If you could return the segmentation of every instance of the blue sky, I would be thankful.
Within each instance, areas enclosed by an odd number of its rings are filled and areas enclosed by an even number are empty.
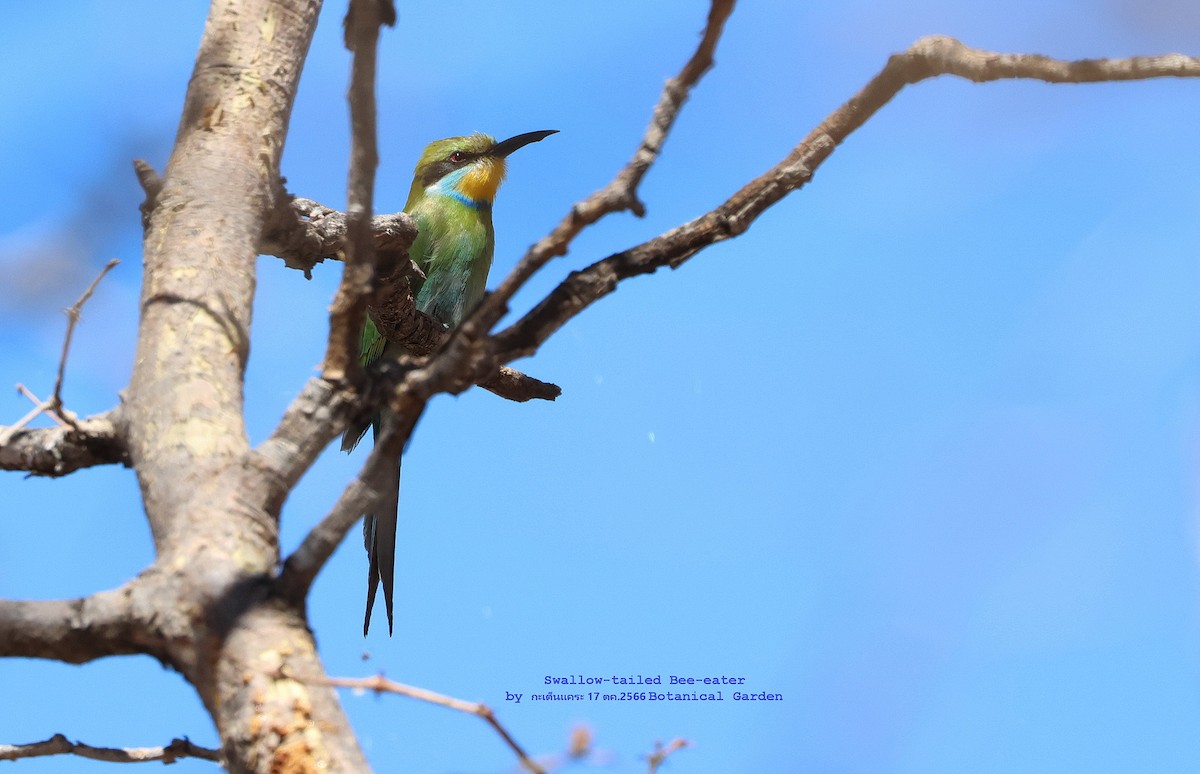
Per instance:
[[[574,320],[521,368],[564,387],[560,401],[517,406],[480,391],[433,402],[404,461],[396,637],[360,637],[365,556],[352,536],[320,577],[310,601],[310,618],[331,674],[375,673],[491,705],[528,750],[559,751],[574,723],[588,722],[601,749],[594,770],[635,773],[655,739],[691,739],[666,770],[863,772],[1192,771],[1200,766],[1200,642],[1196,531],[1200,439],[1199,82],[1174,81],[1084,86],[940,81],[910,87],[834,154],[808,187],[771,210],[743,237],[705,251],[682,268],[633,281]],[[67,306],[110,256],[123,259],[89,304],[75,340],[64,396],[84,415],[111,407],[131,372],[140,276],[139,194],[128,159],[165,163],[206,10],[204,3],[133,1],[115,18],[108,3],[10,7],[0,33],[6,76],[0,80],[0,169],[1,384],[51,389]],[[417,154],[429,139],[478,130],[502,136],[551,127],[562,133],[515,155],[496,209],[497,274],[631,155],[662,84],[691,53],[707,4],[685,3],[405,3],[381,50],[379,208],[401,206]],[[926,33],[952,34],[975,46],[1077,58],[1195,50],[1200,14],[1181,0],[981,3],[742,3],[730,21],[713,71],[695,93],[643,190],[648,217],[615,216],[592,229],[515,300],[526,309],[570,271],[706,211],[777,160],[897,51]],[[153,558],[130,471],[96,468],[57,482],[0,476],[0,596],[59,599],[121,584]],[[32,661],[0,661],[0,744],[65,734],[97,745],[154,745],[181,734],[211,745],[216,736],[191,689],[145,657],[75,667]],[[338,265],[319,266],[312,281],[262,257],[246,395],[250,440],[262,440],[320,360]],[[406,700],[345,695],[344,703],[378,772],[499,772],[513,769],[504,745],[478,720]],[[327,6],[299,95],[283,165],[291,191],[340,207],[345,197],[347,56],[340,46],[341,2]],[[506,694],[543,692],[545,674],[744,676],[748,689],[782,693],[777,703],[505,702]],[[286,549],[325,513],[363,458],[328,450],[283,509]],[[17,763],[23,772],[92,771],[103,764],[57,759]],[[26,413],[25,400],[5,388],[0,411],[6,423]]]

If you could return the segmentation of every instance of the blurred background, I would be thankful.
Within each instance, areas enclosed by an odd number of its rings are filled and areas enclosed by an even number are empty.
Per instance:
[[[1200,445],[1200,142],[1200,81],[1173,80],[1080,86],[940,80],[907,89],[834,154],[807,188],[774,207],[745,236],[707,250],[678,270],[632,281],[578,317],[519,368],[565,388],[557,403],[512,404],[480,390],[433,401],[404,460],[395,635],[360,636],[366,562],[356,529],[317,580],[309,616],[331,675],[376,674],[488,704],[531,753],[560,752],[579,723],[590,728],[597,752],[567,770],[641,772],[655,740],[689,739],[666,772],[1195,771],[1200,765],[1200,642],[1196,530]],[[30,408],[13,385],[51,392],[68,307],[109,258],[122,259],[85,308],[65,377],[66,406],[84,416],[113,406],[130,373],[138,313],[141,195],[129,163],[136,156],[164,168],[207,9],[202,1],[8,5],[0,32],[0,336],[0,422],[12,423]],[[380,51],[380,210],[402,207],[418,152],[431,139],[479,130],[500,136],[553,127],[562,133],[516,154],[496,208],[496,279],[578,199],[606,183],[634,151],[663,82],[691,55],[708,10],[702,1],[496,3],[404,1]],[[847,3],[743,2],[643,190],[648,217],[613,216],[587,232],[515,300],[524,312],[569,272],[705,212],[777,161],[897,52],[925,34],[951,34],[976,47],[1076,58],[1199,51],[1200,9],[1186,0]],[[153,559],[133,473],[110,466],[55,481],[0,475],[0,597],[71,598],[123,583]],[[190,687],[149,658],[110,659],[80,667],[28,660],[0,660],[0,743],[36,742],[57,732],[99,746],[158,746],[179,735],[213,746],[217,735]],[[246,394],[250,441],[261,441],[320,361],[339,264],[319,265],[312,280],[262,257]],[[477,719],[403,699],[345,694],[342,699],[378,772],[507,772],[517,767],[500,739]],[[282,167],[291,191],[342,208],[346,178],[348,56],[339,42],[344,2],[327,3],[300,89]],[[773,703],[589,701],[532,702],[549,675],[744,676],[746,689],[783,694]],[[323,516],[366,456],[328,450],[283,509],[285,551]],[[64,757],[16,763],[22,773],[96,771],[105,764]],[[181,761],[177,772],[212,771],[212,763]]]

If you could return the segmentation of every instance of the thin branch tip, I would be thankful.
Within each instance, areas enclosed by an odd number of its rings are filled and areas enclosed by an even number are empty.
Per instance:
[[[345,678],[329,677],[322,679],[323,683],[331,686],[359,690],[370,690],[377,694],[388,693],[404,696],[480,717],[498,734],[518,758],[518,762],[528,771],[534,774],[547,774],[546,769],[539,763],[530,757],[523,748],[499,721],[494,712],[488,705],[456,698],[418,687],[399,683],[388,679],[380,673],[366,678]]]

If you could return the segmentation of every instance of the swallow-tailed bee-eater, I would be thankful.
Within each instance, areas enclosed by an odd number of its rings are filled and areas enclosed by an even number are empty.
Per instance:
[[[492,205],[506,171],[506,158],[516,150],[551,135],[558,130],[545,130],[521,134],[500,142],[481,133],[435,141],[427,146],[417,163],[405,210],[413,219],[419,231],[409,255],[425,274],[425,280],[415,292],[416,307],[451,329],[461,323],[482,298],[494,252]],[[400,462],[396,461],[393,480],[387,482],[384,497],[364,519],[364,540],[369,562],[368,587],[363,635],[367,634],[378,585],[382,584],[390,634],[393,628],[393,584],[400,475]],[[361,341],[361,360],[366,366],[395,350],[368,318],[364,325]],[[377,415],[372,421],[350,426],[343,435],[342,450],[351,451],[370,427],[378,434],[381,419]]]

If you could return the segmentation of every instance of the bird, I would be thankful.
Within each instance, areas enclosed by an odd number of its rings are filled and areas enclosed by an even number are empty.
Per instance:
[[[448,328],[457,327],[482,299],[494,253],[493,202],[506,173],[506,159],[514,151],[552,135],[559,130],[542,130],[520,134],[498,142],[490,135],[479,133],[437,140],[427,145],[418,161],[404,211],[412,218],[419,232],[408,253],[426,277],[415,290],[415,306]],[[384,497],[363,520],[364,543],[368,556],[368,587],[363,632],[367,637],[378,587],[382,585],[389,635],[393,633],[393,591],[401,461],[396,461],[394,477],[384,483]],[[364,366],[390,355],[399,356],[399,348],[389,344],[369,318],[363,324],[359,357]],[[370,427],[377,438],[381,425],[381,414],[349,426],[343,436],[341,450],[351,452]]]

